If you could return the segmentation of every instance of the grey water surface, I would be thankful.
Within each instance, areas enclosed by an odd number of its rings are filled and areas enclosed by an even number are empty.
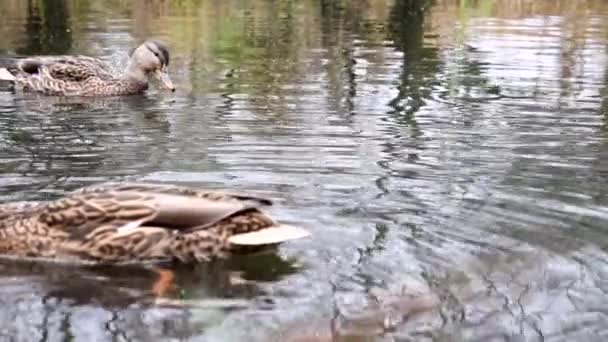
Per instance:
[[[0,86],[0,201],[53,199],[76,187],[111,180],[136,180],[232,190],[270,197],[277,203],[269,211],[279,220],[309,229],[312,237],[281,245],[279,252],[192,266],[175,266],[175,286],[161,299],[150,294],[158,275],[147,268],[82,268],[0,261],[0,341],[605,341],[608,334],[608,67],[608,3],[597,0],[495,0],[211,1],[0,0],[0,55],[85,54],[99,57],[121,70],[130,48],[149,36],[166,40],[172,53],[170,72],[179,90],[173,94],[154,89],[142,96],[102,99],[43,97]]]

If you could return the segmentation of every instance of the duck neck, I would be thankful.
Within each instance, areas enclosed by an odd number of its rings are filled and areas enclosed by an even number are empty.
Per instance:
[[[148,82],[148,78],[147,76],[141,68],[132,61],[130,61],[123,75],[123,79],[143,84],[147,84]]]

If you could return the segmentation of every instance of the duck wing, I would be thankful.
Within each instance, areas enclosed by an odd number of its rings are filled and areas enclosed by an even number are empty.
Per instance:
[[[107,184],[105,185],[85,188],[69,194],[63,198],[38,207],[35,220],[52,230],[59,230],[67,234],[71,240],[87,240],[102,232],[125,232],[142,227],[152,227],[185,232],[195,229],[204,229],[223,219],[245,211],[255,209],[260,204],[259,200],[248,197],[243,201],[230,196],[218,197],[205,196],[209,192],[201,192],[184,188],[161,185],[137,184]]]
[[[77,189],[73,194],[98,192],[119,191],[124,191],[147,192],[162,194],[180,195],[188,197],[203,198],[218,202],[225,201],[229,201],[246,202],[256,206],[267,205],[272,205],[272,201],[266,198],[241,194],[227,192],[215,190],[197,189],[167,184],[135,183],[122,183],[108,182]]]
[[[86,56],[37,56],[35,57],[29,57],[13,59],[12,65],[5,66],[12,74],[24,77],[36,75],[41,75],[43,67],[48,71],[49,76],[57,80],[75,82],[80,82],[88,79],[94,77],[105,80],[115,78],[108,65],[102,61],[98,59]]]

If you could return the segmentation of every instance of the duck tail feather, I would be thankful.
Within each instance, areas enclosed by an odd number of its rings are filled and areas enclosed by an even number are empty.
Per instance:
[[[14,75],[9,72],[6,68],[0,68],[0,80],[9,81],[15,81],[16,79]]]

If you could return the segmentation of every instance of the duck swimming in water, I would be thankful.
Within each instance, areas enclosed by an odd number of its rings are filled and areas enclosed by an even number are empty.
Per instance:
[[[48,95],[71,96],[116,96],[138,94],[148,89],[149,78],[155,78],[164,89],[175,91],[175,87],[168,74],[168,68],[170,57],[167,47],[162,42],[150,40],[143,43],[129,53],[129,62],[124,72],[121,76],[114,75],[107,64],[98,59],[86,56],[38,56],[6,59],[0,62],[0,80],[11,81],[25,90],[34,91]]]
[[[213,191],[200,190],[164,184],[108,183],[78,190],[56,200],[47,202],[23,202],[0,204],[0,257],[25,260],[36,259],[66,263],[87,264],[125,264],[175,261],[183,263],[199,262],[236,253],[240,254],[262,250],[285,241],[304,237],[309,235],[305,230],[278,223],[261,210],[261,206],[272,204],[269,200],[250,196]]]

